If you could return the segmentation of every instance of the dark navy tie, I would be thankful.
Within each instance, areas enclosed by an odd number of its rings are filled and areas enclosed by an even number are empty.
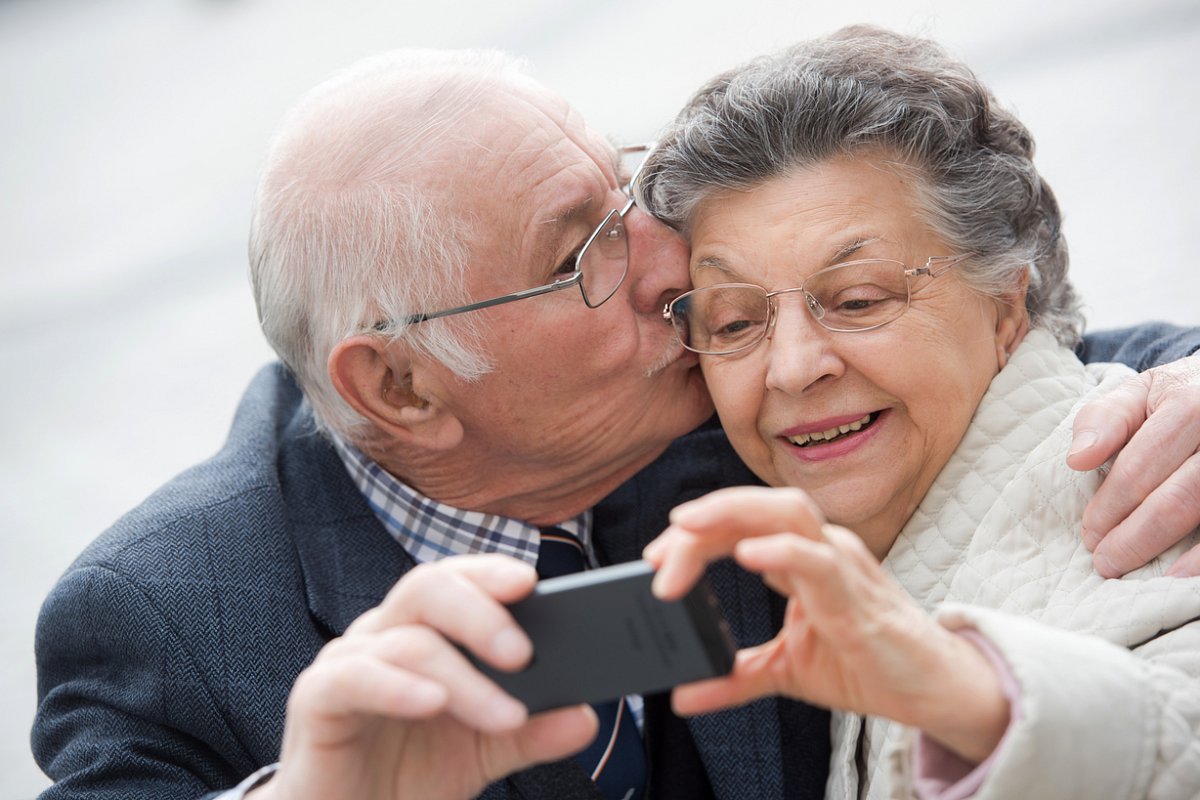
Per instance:
[[[599,729],[596,739],[575,757],[603,793],[611,800],[641,800],[646,782],[646,762],[641,738],[628,703],[622,698],[592,705],[599,719]],[[581,571],[588,568],[580,541],[556,527],[541,530],[541,542],[538,553],[537,570],[540,577],[549,578]]]

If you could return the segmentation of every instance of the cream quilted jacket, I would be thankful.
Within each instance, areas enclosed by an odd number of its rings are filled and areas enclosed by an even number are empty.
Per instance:
[[[1021,688],[1021,716],[1012,725],[976,798],[1081,798],[1200,798],[1200,580],[1161,577],[1173,558],[1197,540],[1197,533],[1158,561],[1118,581],[1098,577],[1079,535],[1081,514],[1102,476],[1074,472],[1065,466],[1074,411],[1086,400],[1113,387],[1132,372],[1120,365],[1084,365],[1043,331],[1032,331],[990,386],[965,437],[886,558],[884,567],[946,627],[975,627],[999,649]],[[827,797],[904,798],[914,796],[908,776],[914,732],[886,721],[834,714],[834,750]],[[856,764],[866,763],[861,781]]]

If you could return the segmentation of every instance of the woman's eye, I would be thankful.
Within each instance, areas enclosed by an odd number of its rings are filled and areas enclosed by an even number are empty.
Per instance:
[[[742,319],[723,324],[716,329],[716,336],[735,337],[745,332],[755,323],[749,320]]]
[[[860,299],[846,300],[837,304],[836,308],[846,311],[856,311],[865,310],[875,303],[880,302],[880,300],[859,298]]]

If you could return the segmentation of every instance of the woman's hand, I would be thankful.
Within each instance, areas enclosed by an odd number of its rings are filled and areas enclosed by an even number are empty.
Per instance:
[[[731,675],[675,689],[673,697],[676,710],[685,714],[707,712],[775,693],[850,712],[884,717],[919,728],[965,759],[980,762],[993,750],[1007,726],[1009,710],[995,672],[983,654],[963,638],[941,627],[888,577],[858,537],[846,529],[824,523],[820,510],[798,489],[743,487],[719,491],[673,510],[670,527],[646,549],[645,556],[657,566],[654,592],[665,599],[681,597],[698,578],[707,562],[730,554],[746,569],[761,574],[769,586],[789,599],[783,628],[771,642],[740,651]]]

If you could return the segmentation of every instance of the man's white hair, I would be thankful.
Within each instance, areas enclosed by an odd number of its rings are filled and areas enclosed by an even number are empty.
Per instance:
[[[334,346],[348,336],[370,331],[407,341],[417,350],[447,365],[457,375],[470,381],[492,368],[470,314],[406,325],[407,316],[465,302],[464,283],[472,218],[454,209],[449,199],[426,188],[439,167],[436,160],[483,98],[501,86],[532,85],[522,62],[493,51],[401,50],[363,60],[310,91],[287,116],[273,142],[257,190],[250,239],[250,273],[261,325],[268,341],[295,376],[314,409],[319,425],[359,442],[367,432],[365,421],[342,399],[330,381],[326,362]]]

